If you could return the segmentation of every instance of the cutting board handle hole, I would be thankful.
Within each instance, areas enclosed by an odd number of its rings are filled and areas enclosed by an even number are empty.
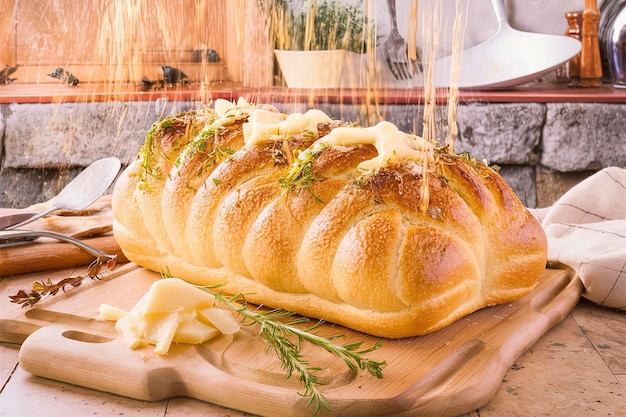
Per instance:
[[[104,336],[73,330],[67,330],[62,333],[62,336],[68,339],[89,343],[106,343],[112,341],[113,339]]]

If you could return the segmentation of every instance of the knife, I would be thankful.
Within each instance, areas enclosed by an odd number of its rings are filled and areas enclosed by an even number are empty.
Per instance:
[[[4,230],[9,227],[13,225],[17,224],[31,217],[37,213],[35,212],[19,212],[7,215],[0,216],[0,230]]]
[[[0,216],[0,231],[4,230],[9,227],[32,217],[37,212],[18,212],[8,215]],[[3,246],[10,245],[22,242],[27,242],[36,239],[36,237],[32,237],[27,237],[5,238],[4,239],[0,238],[0,245]]]

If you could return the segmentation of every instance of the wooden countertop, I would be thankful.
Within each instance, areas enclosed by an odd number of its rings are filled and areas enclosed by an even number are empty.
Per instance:
[[[519,417],[546,415],[553,417],[569,417],[577,415],[594,415],[611,416],[626,415],[626,313],[598,307],[582,299],[569,315],[549,331],[517,360],[509,370],[491,401],[480,409],[465,415],[467,417],[512,415],[512,410]],[[0,343],[0,356],[2,387],[0,398],[2,416],[43,415],[50,417],[73,415],[123,416],[163,416],[172,417],[189,415],[220,416],[251,416],[249,414],[186,398],[179,398],[155,402],[140,401],[32,376],[18,365],[19,345]],[[5,277],[0,280],[3,295],[9,287],[28,287],[31,283],[20,277]],[[12,306],[3,302],[3,309]]]
[[[225,82],[207,85],[193,84],[183,88],[152,91],[141,91],[140,86],[132,84],[120,84],[112,85],[103,83],[81,84],[75,87],[52,83],[30,84],[12,84],[0,86],[0,103],[53,103],[76,102],[131,101],[153,101],[160,98],[177,101],[197,101],[208,102],[212,99],[222,98],[234,100],[241,96],[252,102],[261,103],[285,103],[292,102],[362,104],[367,101],[383,104],[419,104],[423,102],[423,91],[419,89],[383,89],[369,91],[365,89],[325,89],[311,90],[274,87],[254,88],[244,87],[231,83]],[[626,103],[626,88],[618,88],[605,84],[598,88],[572,88],[565,84],[532,83],[506,90],[466,90],[460,92],[460,103],[479,102],[491,103],[566,102],[589,103]],[[442,90],[437,97],[437,102],[443,104],[447,101],[446,93]]]

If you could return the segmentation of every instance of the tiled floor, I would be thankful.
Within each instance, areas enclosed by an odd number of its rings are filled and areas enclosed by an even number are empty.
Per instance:
[[[476,412],[470,413],[466,417],[504,416],[561,416],[565,417],[582,416],[626,416],[626,313],[600,308],[583,300],[565,319],[545,335],[529,350],[519,358],[507,374],[499,390],[488,404]]]
[[[478,410],[467,414],[463,417],[479,417],[492,416],[523,417],[549,416],[555,417],[596,416],[626,416],[626,313],[597,307],[583,299],[570,314],[541,338],[536,344],[519,358],[507,373],[501,385],[490,402]],[[240,417],[248,414],[192,400],[182,398],[152,403],[143,402],[30,376],[17,365],[19,345],[0,344],[0,374],[3,386],[0,396],[0,415],[8,417],[30,415],[57,417],[70,415],[127,416],[179,417],[193,415],[216,417]]]

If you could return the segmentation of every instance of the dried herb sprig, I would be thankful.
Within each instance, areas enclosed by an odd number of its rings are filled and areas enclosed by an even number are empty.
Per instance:
[[[211,287],[195,285],[197,287],[214,295],[221,304],[235,311],[242,316],[242,324],[247,326],[256,324],[260,326],[260,336],[267,344],[267,350],[275,352],[279,359],[282,367],[287,372],[287,379],[296,373],[304,388],[299,394],[310,399],[305,408],[314,405],[314,415],[325,409],[329,410],[330,406],[319,386],[324,384],[318,379],[315,373],[323,368],[310,366],[308,360],[300,353],[305,342],[313,343],[344,361],[351,371],[366,370],[377,378],[383,378],[382,371],[386,365],[386,361],[379,362],[362,356],[382,347],[382,340],[368,348],[361,349],[362,342],[340,345],[336,344],[332,341],[342,336],[324,337],[310,332],[321,325],[324,321],[319,321],[307,328],[301,328],[297,326],[308,322],[309,318],[298,316],[294,313],[280,309],[265,311],[260,309],[250,310],[244,295],[227,296]]]
[[[49,277],[47,280],[38,281],[34,282],[31,291],[19,290],[16,295],[9,296],[11,302],[22,305],[22,307],[30,306],[34,305],[47,295],[55,295],[60,291],[66,292],[66,287],[79,287],[86,278],[97,279],[101,278],[100,273],[104,264],[107,269],[113,269],[117,261],[117,255],[109,257],[98,257],[88,266],[86,275],[79,275],[75,277],[71,277],[65,278],[54,284]]]

